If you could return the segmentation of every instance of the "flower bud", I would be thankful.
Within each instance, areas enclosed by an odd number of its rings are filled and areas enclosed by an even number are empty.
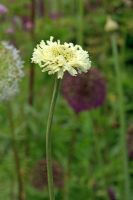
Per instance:
[[[105,31],[110,32],[112,32],[118,30],[119,26],[117,22],[115,21],[109,16],[107,19],[105,26]]]

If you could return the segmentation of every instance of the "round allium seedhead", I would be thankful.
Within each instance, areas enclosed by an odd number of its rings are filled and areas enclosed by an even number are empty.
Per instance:
[[[39,64],[42,69],[42,72],[48,71],[48,73],[49,75],[57,73],[58,77],[58,78],[62,78],[64,74],[65,71],[68,71],[72,76],[76,76],[77,74],[82,72],[86,72],[90,69],[91,65],[91,62],[89,58],[88,52],[83,50],[81,46],[77,45],[75,45],[72,43],[67,43],[61,44],[59,39],[56,43],[52,40],[55,38],[51,37],[50,36],[50,40],[45,42],[43,41],[35,48],[33,53],[32,62]]]
[[[8,11],[7,7],[3,6],[5,5],[0,4],[0,14],[6,14]]]
[[[39,190],[43,190],[48,185],[47,180],[47,163],[45,159],[44,159],[37,161],[35,164],[35,165],[32,170],[30,179],[31,181],[32,186],[37,189]],[[64,185],[64,176],[62,167],[60,165],[57,161],[54,161],[53,164],[53,175],[54,183],[55,187],[60,188],[62,188]]]
[[[0,101],[10,100],[18,91],[19,89],[19,84],[18,84],[20,80],[24,75],[23,70],[23,62],[20,57],[19,52],[15,47],[11,45],[7,42],[1,42],[0,45]]]
[[[133,124],[131,124],[128,129],[127,136],[128,152],[129,156],[130,159],[133,159]]]
[[[72,108],[73,108],[76,113],[83,111],[90,110],[90,109],[98,107],[102,105],[105,99],[106,93],[106,83],[104,78],[103,77],[103,76],[99,70],[95,68],[92,68],[86,73],[81,74],[76,77],[74,77],[70,76],[67,72],[65,75],[62,84],[62,93],[64,97]]]
[[[105,31],[110,32],[117,31],[119,27],[118,23],[115,21],[109,16],[108,16],[105,26]]]

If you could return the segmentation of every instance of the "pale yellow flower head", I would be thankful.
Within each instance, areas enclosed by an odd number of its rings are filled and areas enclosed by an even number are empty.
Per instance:
[[[75,45],[72,43],[67,43],[61,44],[60,41],[61,40],[55,41],[52,40],[55,38],[51,37],[50,36],[50,40],[46,41],[46,43],[42,40],[37,46],[34,50],[32,58],[32,62],[39,64],[39,65],[42,69],[42,72],[48,71],[48,73],[49,75],[57,73],[58,78],[62,78],[64,74],[65,71],[68,71],[72,76],[76,76],[77,74],[82,72],[86,72],[89,70],[91,66],[91,62],[89,58],[88,52],[83,50],[81,46],[77,45]]]
[[[110,16],[108,16],[105,26],[105,31],[110,32],[118,30],[119,26],[117,22],[113,20]]]

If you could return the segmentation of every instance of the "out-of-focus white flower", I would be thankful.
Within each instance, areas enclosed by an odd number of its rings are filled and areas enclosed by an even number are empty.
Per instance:
[[[15,47],[11,45],[7,42],[1,42],[0,45],[0,101],[9,100],[19,91],[19,82],[24,75],[23,68],[23,62],[20,57],[19,52]]]
[[[118,30],[119,26],[117,22],[113,20],[110,16],[108,16],[105,26],[105,31],[110,32]]]
[[[43,41],[35,48],[33,53],[32,62],[39,64],[42,69],[42,72],[48,71],[48,73],[49,75],[57,73],[58,78],[62,78],[64,74],[65,71],[68,71],[72,76],[76,76],[77,74],[82,72],[86,72],[90,69],[91,65],[91,62],[89,58],[88,52],[83,50],[81,46],[77,45],[75,45],[72,43],[67,43],[61,44],[60,41],[61,40],[55,41],[52,40],[55,38],[51,37],[50,36],[50,40],[45,42]]]

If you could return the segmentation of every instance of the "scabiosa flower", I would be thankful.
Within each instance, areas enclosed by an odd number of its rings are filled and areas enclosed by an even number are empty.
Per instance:
[[[70,76],[67,72],[65,75],[62,84],[62,93],[64,97],[67,101],[69,105],[73,108],[76,113],[98,107],[102,105],[105,99],[106,93],[106,83],[104,78],[103,77],[103,76],[99,70],[95,68],[91,68],[87,73],[81,74],[76,77],[74,77]]]
[[[0,14],[6,14],[8,11],[7,7],[3,6],[5,5],[0,4]]]
[[[87,72],[90,68],[91,66],[91,62],[89,58],[88,52],[83,50],[81,46],[77,45],[73,46],[75,45],[72,43],[67,43],[61,44],[59,40],[55,42],[52,40],[55,38],[51,37],[50,36],[50,40],[45,42],[42,40],[40,44],[35,48],[33,53],[32,62],[39,64],[42,69],[42,72],[48,71],[48,73],[49,75],[57,73],[58,77],[58,78],[62,78],[64,74],[65,71],[68,71],[72,76],[76,76],[77,74],[83,72]]]
[[[39,190],[43,190],[46,186],[47,188],[47,167],[46,165],[47,163],[45,159],[41,159],[43,160],[38,160],[33,167],[31,174],[30,181],[31,179],[31,183],[33,187]],[[63,170],[59,163],[56,161],[54,161],[53,164],[53,171],[54,181],[54,185],[58,188],[62,188],[64,184],[64,179]]]
[[[20,80],[24,75],[23,70],[23,62],[20,57],[19,52],[15,47],[11,45],[7,42],[1,42],[0,45],[0,101],[8,100],[12,97],[17,93],[19,88],[18,84]]]

